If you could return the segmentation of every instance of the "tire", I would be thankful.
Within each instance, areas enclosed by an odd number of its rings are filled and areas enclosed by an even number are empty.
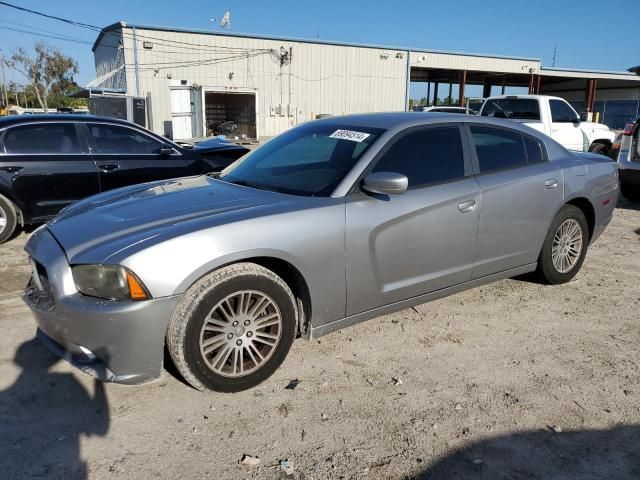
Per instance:
[[[578,207],[571,205],[565,205],[558,213],[552,222],[546,237],[538,259],[538,273],[547,284],[560,284],[568,282],[577,274],[581,267],[587,252],[589,240],[589,230],[587,221],[585,215]],[[579,232],[574,233],[573,238],[580,238],[580,246],[579,253],[571,256],[569,261],[565,263],[554,263],[554,258],[552,254],[555,242],[559,250],[564,250],[563,242],[556,243],[556,234],[560,233],[560,229],[564,224],[568,234],[570,231],[568,227],[579,227]],[[575,243],[573,248],[568,249],[569,253],[575,252]],[[567,237],[561,235],[561,240]],[[565,257],[561,253],[560,257]]]
[[[640,201],[640,186],[634,186],[627,183],[621,182],[620,185],[620,191],[623,197],[631,201]]]
[[[253,387],[270,377],[283,362],[294,340],[297,326],[297,312],[295,299],[290,289],[282,279],[270,270],[253,263],[240,263],[228,266],[204,276],[188,289],[176,307],[169,324],[167,334],[167,346],[175,366],[186,381],[196,389],[223,392],[239,392]],[[254,308],[258,310],[257,314],[251,315]]]
[[[0,244],[6,242],[13,234],[17,225],[17,214],[12,202],[0,194]]]
[[[589,152],[594,153],[601,154],[607,156],[609,155],[609,150],[610,150],[607,146],[607,145],[600,143],[593,143],[589,149]]]

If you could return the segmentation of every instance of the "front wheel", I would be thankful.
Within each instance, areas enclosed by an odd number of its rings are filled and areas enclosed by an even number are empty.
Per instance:
[[[295,338],[297,319],[296,305],[292,292],[284,281],[272,271],[253,263],[238,263],[215,271],[201,278],[186,292],[172,315],[167,334],[167,345],[174,364],[186,381],[197,389],[224,392],[237,392],[253,387],[270,377],[284,360]]]
[[[14,232],[17,225],[17,216],[16,211],[12,203],[2,195],[0,195],[0,245],[10,238]]]
[[[570,281],[579,271],[586,255],[589,239],[588,224],[584,214],[580,209],[572,205],[565,205],[554,218],[546,237],[538,259],[538,273],[548,284],[561,284]]]

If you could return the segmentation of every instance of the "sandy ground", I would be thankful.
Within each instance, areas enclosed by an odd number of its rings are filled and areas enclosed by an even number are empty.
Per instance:
[[[236,395],[198,393],[169,373],[155,383],[134,387],[99,383],[49,354],[34,338],[34,321],[18,296],[29,275],[24,253],[25,233],[0,248],[0,478],[18,478],[270,478],[325,479],[353,478],[494,479],[640,479],[640,374],[638,368],[640,344],[640,205],[621,202],[610,227],[590,250],[582,271],[573,282],[562,286],[542,286],[527,280],[508,280],[373,320],[311,342],[298,341],[284,364],[269,381],[255,389]],[[257,467],[238,464],[244,454],[260,457]],[[279,463],[287,458],[294,471],[288,478]],[[293,378],[301,380],[296,389],[285,388]]]

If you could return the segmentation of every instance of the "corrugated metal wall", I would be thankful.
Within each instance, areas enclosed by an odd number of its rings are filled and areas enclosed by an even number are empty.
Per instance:
[[[256,91],[258,101],[257,116],[259,136],[271,136],[299,123],[309,120],[313,114],[342,114],[378,111],[396,111],[404,109],[405,99],[407,57],[405,52],[364,47],[339,46],[298,42],[179,32],[136,29],[138,71],[141,97],[151,93],[154,131],[164,134],[164,122],[171,121],[170,85],[179,85],[182,80],[205,89],[235,91]],[[136,74],[134,64],[133,29],[128,27],[124,30],[127,86],[127,94],[135,96]],[[280,64],[280,50],[288,53],[291,48],[291,61]],[[152,42],[152,49],[143,47],[143,42]]]
[[[97,78],[107,75],[123,65],[124,59],[124,50],[121,45],[121,30],[106,33],[97,47],[94,52],[94,59]],[[100,83],[99,87],[114,89],[126,89],[126,79],[124,70],[121,70]]]

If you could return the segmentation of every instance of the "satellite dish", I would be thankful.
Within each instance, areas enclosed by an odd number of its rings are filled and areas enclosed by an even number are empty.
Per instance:
[[[226,11],[220,22],[221,29],[222,28],[228,27],[230,29],[231,22],[230,17],[231,14],[230,11]]]

